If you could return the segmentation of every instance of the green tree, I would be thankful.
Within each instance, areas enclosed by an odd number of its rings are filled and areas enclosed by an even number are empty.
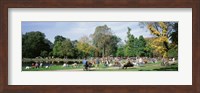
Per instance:
[[[124,42],[120,41],[117,46],[117,49],[116,56],[120,57],[118,56],[124,57],[125,56],[124,52],[125,53],[124,49],[125,51],[125,47]]]
[[[48,52],[46,51],[42,51],[40,54],[40,56],[45,57],[49,56],[48,55]]]
[[[77,48],[78,50],[83,52],[83,54],[85,57],[89,56],[89,53],[91,57],[91,53],[94,53],[93,50],[94,52],[96,48],[93,46],[91,42],[87,36],[82,36],[84,37],[81,37],[77,44]],[[94,55],[95,54],[93,54],[93,55]]]
[[[63,56],[62,51],[62,41],[58,41],[54,44],[53,49],[53,55],[56,57],[62,57]]]
[[[66,40],[62,42],[61,46],[61,50],[60,51],[62,52],[62,56],[72,58],[74,55],[74,48],[70,39],[66,39]]]
[[[145,56],[145,54],[146,50],[145,52],[146,43],[145,38],[144,40],[143,36],[139,36],[138,42],[139,43],[135,45],[138,45],[137,50],[138,51],[137,56]]]
[[[134,47],[138,47],[136,46],[134,46],[134,44],[135,40],[134,35],[131,34],[130,31],[131,33],[131,28],[128,27],[128,28],[127,36],[128,40],[124,42],[126,42],[125,49],[125,54],[124,52],[125,56],[135,56],[135,54]]]
[[[94,45],[97,49],[98,55],[101,54],[102,54],[103,58],[105,56],[110,56],[108,55],[115,54],[117,49],[117,47],[116,49],[117,44],[120,40],[119,38],[112,34],[111,29],[112,28],[110,28],[106,25],[102,25],[104,26],[97,26],[95,30],[94,34],[91,35],[93,39],[93,43]]]
[[[38,31],[31,31],[33,32],[28,32],[22,35],[22,56],[25,58],[32,58],[36,57],[41,56],[41,52],[45,51],[49,52],[50,50],[50,45],[46,42],[44,42],[48,40],[44,38],[46,37],[45,36],[44,33],[42,33]]]
[[[154,51],[152,47],[151,48],[151,44],[154,38],[152,37],[148,37],[150,38],[145,38],[146,43],[146,47],[144,48],[145,52],[145,56],[148,57],[158,57],[158,54],[156,53],[157,52],[153,53]]]
[[[106,55],[110,56],[108,55],[116,56],[117,48],[118,46],[117,45],[121,40],[121,39],[114,35],[111,36],[109,41],[111,42],[107,44],[105,49],[106,51],[105,50],[105,55]]]
[[[170,46],[170,50],[168,52],[168,57],[172,57],[170,58],[175,57],[177,60],[178,56],[178,47],[173,47],[175,46],[171,44]]]
[[[175,57],[177,60],[178,56],[178,23],[174,23],[172,26],[173,29],[171,30],[173,30],[171,34],[169,36],[172,43],[170,44],[170,48],[168,52],[168,56],[171,57]]]
[[[61,42],[66,40],[66,38],[62,36],[58,35],[54,37],[54,44],[56,44],[56,42],[61,41]]]
[[[74,53],[73,58],[84,58],[83,52],[81,51],[77,48],[78,42],[79,41],[76,40],[72,41],[72,43],[74,50],[73,55]]]
[[[53,49],[53,55],[57,57],[67,57],[71,58],[75,55],[73,54],[74,52],[74,48],[70,39],[66,39],[64,40],[59,40],[55,42]]]
[[[58,57],[64,57],[63,51],[62,48],[63,50],[62,43],[67,39],[65,37],[58,35],[54,37],[54,43],[52,51],[53,49],[53,54],[52,52],[53,56]]]
[[[151,54],[146,54],[150,52],[150,49],[146,47],[147,45],[146,41],[143,36],[139,36],[139,38],[133,37],[135,36],[131,34],[131,30],[128,26],[127,38],[128,38],[126,42],[125,40],[126,43],[124,50],[125,48],[125,54],[124,52],[125,56],[144,56],[149,55]]]

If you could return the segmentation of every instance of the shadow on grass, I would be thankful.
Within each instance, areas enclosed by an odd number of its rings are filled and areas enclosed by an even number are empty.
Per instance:
[[[160,68],[152,69],[141,69],[137,71],[178,71],[178,65],[176,64],[172,64],[169,66],[165,66]]]
[[[156,69],[152,69],[155,71],[178,71],[178,64],[177,63],[173,63],[175,64],[170,64],[172,65],[168,66],[162,68]]]
[[[178,71],[178,67],[164,67],[166,68],[153,69],[153,71]]]
[[[141,69],[137,71],[178,71],[178,67],[165,67],[165,68],[153,69],[153,70]]]
[[[140,69],[140,70],[137,71],[151,71],[153,70],[149,70]]]

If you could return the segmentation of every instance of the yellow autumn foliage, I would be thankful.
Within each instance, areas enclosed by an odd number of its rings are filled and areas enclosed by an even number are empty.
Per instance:
[[[148,25],[148,27],[149,31],[150,30],[152,34],[159,36],[160,36],[161,33],[154,28],[152,24]]]
[[[95,49],[97,48],[92,45],[90,40],[89,37],[85,36],[84,36],[82,37],[81,37],[77,44],[77,49],[85,53],[86,54],[92,53],[90,52],[95,50],[96,52],[97,50]]]
[[[159,26],[163,29],[167,29],[167,25],[163,22],[159,22]]]
[[[162,57],[167,57],[167,50],[163,44],[164,42],[168,42],[166,43],[170,42],[168,41],[167,32],[167,26],[164,22],[160,22],[158,23],[161,29],[161,31],[159,31],[151,24],[148,25],[148,29],[150,30],[151,34],[152,34],[157,37],[154,39],[150,45],[151,47],[155,49],[155,52],[160,53],[162,55],[164,56]]]

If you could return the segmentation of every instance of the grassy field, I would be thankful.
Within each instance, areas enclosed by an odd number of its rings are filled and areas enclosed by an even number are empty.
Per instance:
[[[90,71],[178,71],[178,63],[175,63],[168,66],[161,66],[161,63],[159,62],[157,63],[148,63],[143,66],[140,66],[130,67],[126,69],[124,69],[117,67],[106,67],[102,64],[100,64],[99,68],[94,67],[90,68]],[[61,66],[63,65],[53,65],[49,67],[51,68],[35,68],[25,69],[25,67],[22,67],[22,71],[83,71],[83,65],[81,64],[79,64],[77,68],[76,66],[76,68],[71,66],[63,67]]]

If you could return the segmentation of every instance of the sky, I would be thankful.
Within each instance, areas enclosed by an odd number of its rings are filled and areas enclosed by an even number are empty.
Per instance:
[[[139,22],[74,22],[76,21],[68,22],[47,22],[29,21],[23,21],[22,24],[22,34],[33,31],[39,31],[45,34],[46,38],[52,42],[54,42],[54,37],[58,35],[60,35],[66,38],[70,38],[72,40],[78,40],[83,36],[89,36],[89,35],[94,33],[97,26],[101,26],[106,25],[110,28],[111,28],[112,33],[121,38],[122,42],[127,39],[127,33],[128,29],[126,28],[130,27],[132,29],[131,32],[135,37],[140,37],[138,36],[143,35],[143,37],[152,37],[152,36],[149,31],[145,28],[141,28],[139,25]]]

